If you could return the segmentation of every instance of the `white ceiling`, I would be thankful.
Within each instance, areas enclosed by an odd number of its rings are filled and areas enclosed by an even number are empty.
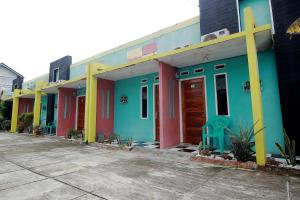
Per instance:
[[[150,60],[152,61],[148,61],[134,65],[122,68],[112,71],[107,72],[97,75],[97,77],[109,80],[113,80],[114,81],[128,78],[138,76],[144,75],[156,72],[158,72],[158,65],[159,65],[158,61],[154,60]]]
[[[45,92],[49,94],[53,94],[58,93],[58,89],[61,88],[69,88],[78,89],[86,86],[86,82],[84,78],[83,80],[79,80],[75,82],[66,83],[61,85],[53,85],[53,87],[48,87],[42,90],[42,92]]]
[[[172,66],[175,66],[179,68],[182,67],[190,66],[218,60],[245,55],[246,55],[246,41],[245,37],[241,37],[219,43],[201,48],[196,49],[189,51],[161,58],[159,60],[168,64]],[[258,51],[266,50],[271,47],[272,43],[272,38],[270,30],[256,33],[255,38]]]

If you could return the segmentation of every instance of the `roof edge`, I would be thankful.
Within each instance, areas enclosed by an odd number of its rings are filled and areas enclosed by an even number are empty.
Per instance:
[[[10,71],[16,74],[16,75],[22,77],[20,78],[24,78],[25,77],[21,74],[17,72],[8,66],[4,63],[0,63],[0,65],[4,67]]]

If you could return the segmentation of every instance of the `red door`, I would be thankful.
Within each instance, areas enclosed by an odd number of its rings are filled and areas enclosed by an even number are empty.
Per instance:
[[[159,85],[155,85],[155,90],[154,88],[155,96],[155,133],[156,137],[155,139],[156,141],[160,141],[160,122],[159,107]]]
[[[202,127],[206,122],[206,114],[205,93],[205,89],[204,78],[196,78],[198,79],[187,80],[182,82],[181,86],[182,102],[182,109],[183,141],[185,143],[198,144],[202,139]]]
[[[84,125],[85,111],[85,96],[81,96],[79,97],[78,97],[77,118],[77,130],[82,131],[84,129]]]

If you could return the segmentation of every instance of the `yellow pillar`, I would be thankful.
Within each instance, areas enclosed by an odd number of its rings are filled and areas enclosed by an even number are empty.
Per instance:
[[[35,126],[39,126],[40,124],[40,120],[41,104],[41,100],[42,94],[41,89],[43,86],[43,82],[40,82],[40,81],[36,83],[35,93],[34,108],[34,114],[33,123],[33,127]]]
[[[89,64],[88,68],[87,69],[86,90],[86,97],[85,118],[85,141],[87,141],[91,143],[95,142],[96,134],[96,115],[97,101],[96,103],[97,95],[97,78],[95,75],[97,66],[93,64]]]
[[[247,7],[244,11],[245,19],[245,31],[246,35],[247,53],[249,69],[250,85],[251,91],[252,111],[253,115],[254,131],[256,132],[261,130],[264,126],[262,99],[260,81],[258,64],[257,53],[254,31],[255,29],[255,23],[253,14],[251,8]],[[265,138],[265,134],[264,129],[255,135],[256,155],[256,160],[258,165],[263,166],[265,165],[266,161]]]
[[[87,142],[88,142],[88,137],[89,129],[88,131],[89,123],[89,92],[90,92],[89,88],[90,82],[89,83],[90,71],[90,66],[87,67],[86,78],[86,88],[85,105],[85,119],[84,124],[85,124],[84,126],[85,130],[84,141]]]
[[[13,133],[17,132],[18,115],[19,105],[19,97],[20,91],[19,89],[15,89],[13,95],[13,104],[12,109],[11,126],[11,132]]]

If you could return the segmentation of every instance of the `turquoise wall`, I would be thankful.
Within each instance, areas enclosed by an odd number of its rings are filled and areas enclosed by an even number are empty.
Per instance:
[[[243,12],[246,7],[251,7],[253,11],[255,19],[256,25],[258,26],[268,24],[272,24],[270,9],[269,4],[269,0],[241,0],[239,1],[240,7],[240,11],[241,27],[243,31],[245,29],[244,24],[244,12]]]
[[[47,109],[43,109],[43,107],[47,108],[47,96],[42,96],[41,103],[41,107],[40,122],[42,126],[45,126],[46,124],[47,113]],[[58,100],[58,96],[56,93],[55,98],[55,104],[56,106],[54,108],[54,122],[56,126],[57,120],[57,106]]]
[[[86,87],[82,88],[76,90],[76,95],[79,96],[85,96],[86,92],[86,88],[84,88]]]
[[[252,127],[252,117],[251,98],[250,93],[243,90],[243,83],[249,80],[248,64],[246,55],[234,58],[226,59],[184,68],[178,69],[178,75],[182,71],[189,71],[189,75],[183,76],[179,76],[179,79],[193,78],[199,76],[205,76],[206,81],[207,109],[208,119],[216,115],[216,106],[214,82],[214,74],[223,73],[227,73],[228,83],[229,106],[231,123],[231,129],[237,133],[239,125],[246,127]],[[131,137],[136,140],[149,141],[154,140],[153,133],[153,82],[158,73],[117,81],[115,83],[115,112],[114,126],[116,134],[120,134],[122,138]],[[266,146],[268,153],[279,153],[274,144],[277,142],[283,144],[282,124],[279,95],[277,81],[277,74],[276,69],[275,56],[273,51],[269,51],[258,54],[260,73],[260,77],[262,81],[262,92],[265,124]],[[148,78],[148,107],[148,119],[140,119],[140,87],[146,84],[141,84],[141,79]],[[122,95],[128,96],[128,104],[120,104],[119,100]],[[214,66],[219,64],[225,64],[225,69],[215,70]],[[195,74],[193,70],[202,67],[204,72]],[[227,144],[229,144],[229,140],[227,137]]]
[[[70,80],[80,77],[84,76],[86,72],[86,64],[82,64],[78,65],[74,65],[73,67],[73,64],[70,68]]]
[[[134,140],[145,141],[154,141],[153,124],[153,89],[154,77],[158,75],[157,73],[155,74],[150,74],[145,76],[141,76],[128,79],[120,80],[115,82],[115,97],[114,101],[115,105],[114,110],[114,130],[115,134],[119,134],[124,139],[131,136]],[[142,85],[148,85],[148,119],[141,119],[140,114],[140,91]],[[128,97],[128,104],[120,104],[120,98],[124,95]],[[145,79],[146,78],[148,79],[148,83],[144,84],[141,83],[141,79]]]
[[[46,126],[46,122],[47,108],[47,97],[45,94],[43,97],[42,95],[41,104],[41,112],[40,119],[40,123],[42,127]]]
[[[57,121],[57,117],[58,103],[58,94],[55,94],[55,98],[54,113],[54,123],[56,127]]]
[[[191,73],[187,76],[180,76],[180,79],[189,78],[202,75],[206,77],[207,103],[207,107],[208,119],[216,115],[216,107],[214,81],[214,74],[221,73],[227,73],[228,83],[229,106],[230,110],[231,129],[237,132],[239,124],[249,127],[252,125],[252,118],[251,97],[249,93],[243,91],[243,83],[249,80],[247,56],[241,56],[235,58],[227,59],[180,69],[177,71],[188,71]],[[260,77],[263,86],[262,93],[263,99],[265,127],[267,153],[278,153],[277,149],[274,144],[276,142],[283,144],[282,124],[277,78],[275,56],[273,51],[268,51],[258,55],[260,71]],[[197,75],[193,73],[193,70],[200,67],[204,68],[204,72]],[[215,70],[214,66],[219,64],[224,64],[226,65],[225,69]],[[227,143],[229,143],[228,138],[227,139]]]

